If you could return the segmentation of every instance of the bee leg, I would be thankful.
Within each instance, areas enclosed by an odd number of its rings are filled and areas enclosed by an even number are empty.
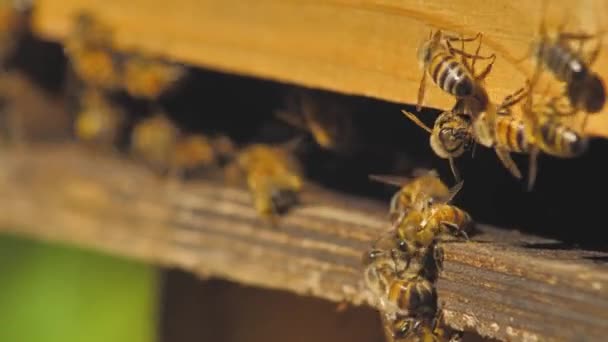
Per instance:
[[[426,83],[427,67],[429,67],[425,64],[423,69],[423,73],[422,78],[420,82],[418,93],[417,100],[416,108],[417,112],[420,112],[422,108],[422,104],[424,99],[425,89]]]
[[[505,97],[503,101],[500,105],[501,108],[508,108],[513,106],[523,100],[528,94],[526,91],[525,87],[522,87],[515,92]]]
[[[451,171],[452,172],[456,182],[461,182],[462,180],[462,179],[458,170],[455,164],[455,162],[454,158],[450,157],[448,159]]]
[[[445,229],[449,234],[456,237],[460,236],[466,240],[468,241],[469,239],[468,234],[462,229],[461,229],[456,225],[452,222],[446,221],[441,221],[442,226],[448,228],[446,229]]]
[[[480,74],[475,76],[474,74],[476,80],[484,80],[491,71],[494,63],[496,59],[496,55],[495,54],[491,54],[488,59],[492,59]],[[482,59],[480,56],[479,59]]]
[[[497,156],[502,163],[516,179],[521,179],[522,177],[521,173],[517,165],[511,157],[508,151],[499,148],[495,148],[495,153],[496,151]]]
[[[452,201],[454,197],[458,194],[461,189],[462,189],[464,182],[463,180],[462,180],[457,183],[451,188],[449,190],[449,195],[446,202],[448,203]]]
[[[538,164],[537,166],[538,160],[539,150],[538,148],[534,148],[529,154],[529,165],[528,178],[527,191],[531,191],[535,182],[536,177],[538,170]]]

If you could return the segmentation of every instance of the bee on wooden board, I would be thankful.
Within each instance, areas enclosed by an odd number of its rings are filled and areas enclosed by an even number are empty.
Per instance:
[[[390,320],[387,318],[383,317],[389,338],[394,342],[455,342],[462,342],[462,333],[458,332],[454,332],[448,333],[448,330],[443,321],[443,312],[440,308],[437,314],[432,320],[423,320],[412,317],[404,317],[398,316]]]
[[[191,172],[217,165],[218,159],[226,153],[232,153],[231,143],[227,137],[221,136],[217,138],[211,138],[201,134],[184,134],[164,113],[157,113],[152,116],[141,121],[134,127],[131,137],[131,150],[134,156],[143,161],[154,169],[160,172],[167,172],[173,176],[182,176],[186,172]]]
[[[365,283],[378,302],[378,304],[383,313],[390,315],[398,314],[402,315],[426,317],[433,317],[437,310],[437,294],[432,280],[425,279],[417,272],[406,266],[403,259],[397,258],[389,252],[380,251],[379,253],[370,253],[368,259],[364,260],[365,264],[364,279]]]
[[[298,195],[302,189],[303,183],[301,167],[298,160],[292,155],[293,143],[285,146],[273,146],[265,144],[254,144],[244,148],[235,156],[234,161],[225,168],[225,175],[229,183],[238,183],[244,176],[252,198],[254,207],[263,218],[268,219],[274,226],[278,215],[284,214],[292,207],[298,203]]]
[[[126,120],[126,114],[122,108],[112,102],[107,96],[97,89],[89,88],[85,88],[80,95],[78,107],[79,108],[74,121],[74,131],[77,138],[82,141],[94,144],[100,147],[113,147],[117,142]]]
[[[64,49],[70,63],[73,72],[81,81],[90,86],[108,90],[120,90],[121,82],[120,59],[113,49],[112,33],[111,29],[98,21],[90,13],[82,12],[75,18],[74,25],[64,43]]]
[[[563,30],[564,24],[560,25],[556,33],[550,36],[542,19],[539,31],[539,37],[532,42],[528,55],[522,61],[531,55],[536,62],[535,78],[539,76],[543,69],[547,70],[559,81],[565,83],[565,91],[563,95],[568,98],[572,108],[570,111],[556,114],[563,115],[571,115],[581,110],[589,114],[598,113],[603,109],[606,101],[606,91],[604,82],[600,76],[591,69],[599,54],[602,44],[601,38],[594,34],[567,32]],[[584,44],[594,39],[598,42],[596,46],[588,52],[583,51]],[[587,114],[583,123],[583,131],[586,123]]]
[[[459,182],[453,188],[449,188],[440,180],[439,176],[435,170],[416,170],[413,174],[413,178],[385,175],[370,175],[370,179],[401,188],[395,193],[391,199],[389,211],[389,216],[393,222],[397,222],[400,217],[403,218],[409,210],[416,210],[420,211],[427,207],[429,203],[449,203],[462,187],[463,183]]]
[[[474,141],[471,129],[470,117],[451,111],[443,111],[437,118],[432,129],[425,125],[415,114],[402,110],[403,114],[430,134],[430,145],[435,154],[441,158],[448,159],[451,170],[457,183],[461,181],[461,177],[456,167],[454,159],[459,157],[471,148]]]

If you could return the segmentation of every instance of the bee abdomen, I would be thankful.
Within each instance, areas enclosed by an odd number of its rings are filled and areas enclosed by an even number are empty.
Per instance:
[[[581,155],[587,148],[587,139],[581,137],[578,133],[566,126],[556,121],[547,121],[540,126],[540,134],[544,148],[544,152],[548,154],[560,157],[571,157]]]
[[[519,153],[528,152],[530,147],[525,133],[525,129],[523,121],[509,117],[498,117],[496,123],[496,144],[501,147],[505,148],[510,151]]]
[[[428,70],[431,75],[434,82],[443,90],[457,97],[467,97],[473,95],[474,85],[474,81],[470,73],[465,66],[452,55],[446,52],[440,52],[435,55],[429,64]]]
[[[545,45],[543,50],[542,57],[546,66],[547,66],[559,81],[568,82],[584,79],[588,72],[588,69],[585,64],[576,53],[572,51],[569,47],[559,43],[555,43],[550,45]]]

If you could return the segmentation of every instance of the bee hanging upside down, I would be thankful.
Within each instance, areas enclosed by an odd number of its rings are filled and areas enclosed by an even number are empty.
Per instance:
[[[276,224],[277,215],[282,215],[299,202],[299,194],[303,186],[303,182],[299,163],[287,148],[262,144],[255,144],[245,148],[237,154],[234,161],[226,167],[226,176],[229,182],[236,183],[244,175],[256,210],[263,218],[271,220],[272,225]]]

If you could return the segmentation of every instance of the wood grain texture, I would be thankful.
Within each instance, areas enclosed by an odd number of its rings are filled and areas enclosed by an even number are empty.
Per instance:
[[[21,148],[20,152],[0,151],[0,231],[73,244],[161,265],[178,267],[204,277],[218,277],[249,285],[285,290],[335,301],[347,301],[354,304],[369,303],[370,295],[362,289],[360,259],[372,240],[386,228],[386,204],[332,194],[310,185],[305,196],[308,206],[297,209],[282,220],[279,228],[271,228],[259,220],[244,189],[226,187],[216,181],[167,182],[127,160],[95,154],[72,145]],[[445,242],[446,268],[439,282],[440,301],[444,302],[448,324],[457,328],[477,331],[481,335],[512,341],[602,340],[608,333],[608,267],[596,262],[608,258],[606,253],[559,249],[559,243],[483,226],[472,242]]]
[[[486,53],[495,52],[499,57],[486,83],[492,99],[497,102],[523,85],[532,70],[530,63],[516,64],[516,60],[525,55],[532,38],[537,34],[543,13],[541,1],[430,0],[426,1],[411,0],[397,1],[364,0],[304,1],[262,0],[253,2],[200,0],[181,0],[169,6],[165,1],[70,0],[60,1],[41,0],[36,2],[35,28],[43,36],[61,40],[70,29],[72,16],[80,10],[90,10],[115,29],[117,46],[127,49],[138,49],[200,66],[238,74],[249,75],[351,94],[363,95],[403,103],[415,103],[421,74],[416,58],[416,49],[433,27],[467,35],[483,32]],[[568,15],[567,27],[595,32],[606,30],[608,6],[600,0],[573,1],[565,0],[547,0],[546,22],[549,28],[555,28]],[[450,109],[454,100],[429,83],[425,106]],[[604,112],[591,118],[586,130],[590,135],[608,136],[608,105]],[[594,67],[601,75],[608,76],[608,53],[603,49]]]

